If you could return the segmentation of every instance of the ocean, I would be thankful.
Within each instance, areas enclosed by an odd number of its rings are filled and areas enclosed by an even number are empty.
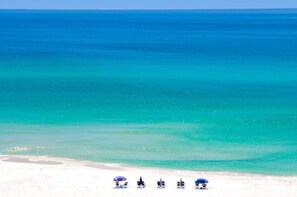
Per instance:
[[[10,10],[0,10],[0,154],[35,155],[44,155],[105,162],[122,163],[132,165],[191,170],[239,172],[278,175],[297,175],[297,9],[287,10],[224,10],[122,11]]]

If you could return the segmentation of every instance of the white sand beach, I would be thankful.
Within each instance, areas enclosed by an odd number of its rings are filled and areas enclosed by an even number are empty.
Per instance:
[[[10,197],[11,196],[33,197],[64,196],[86,196],[90,197],[95,196],[171,196],[184,196],[227,197],[231,196],[250,197],[254,196],[265,197],[292,197],[297,196],[297,176],[271,176],[215,172],[204,172],[173,170],[124,166],[117,164],[98,163],[87,161],[80,161],[71,159],[27,156],[0,155],[0,196]],[[115,189],[115,184],[112,179],[119,174],[127,177],[129,183],[127,189]],[[208,188],[204,190],[199,189],[195,189],[194,180],[199,177],[203,177],[209,180]],[[166,189],[157,189],[157,180],[161,177],[166,183]],[[146,184],[144,189],[138,189],[136,183],[141,175]],[[176,183],[181,177],[185,182],[185,189],[176,189]]]

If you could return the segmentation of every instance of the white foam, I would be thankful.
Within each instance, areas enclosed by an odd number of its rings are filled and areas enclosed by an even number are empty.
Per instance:
[[[18,146],[14,147],[10,147],[4,150],[7,152],[24,152],[34,150],[42,150],[46,148],[44,147],[38,147],[40,146],[35,147],[25,146]]]

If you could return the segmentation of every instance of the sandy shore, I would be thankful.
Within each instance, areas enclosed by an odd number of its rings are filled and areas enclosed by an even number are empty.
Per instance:
[[[152,168],[140,168],[110,164],[97,163],[86,161],[80,161],[69,159],[27,156],[14,156],[0,155],[0,196],[28,196],[33,197],[62,196],[127,196],[171,196],[203,196],[212,197],[219,196],[221,197],[228,196],[252,197],[250,196],[269,197],[290,197],[297,196],[297,177],[293,176],[287,177],[244,174],[239,174],[212,172],[200,172],[158,169]],[[114,189],[115,183],[111,180],[118,175],[122,175],[128,178],[129,186],[125,189]],[[194,180],[199,177],[204,177],[209,180],[208,189],[205,190],[195,189]],[[146,188],[142,189],[137,189],[136,182],[141,174],[146,184]],[[161,176],[166,183],[166,189],[158,189],[155,184]],[[186,185],[185,189],[176,189],[176,183],[182,177]]]

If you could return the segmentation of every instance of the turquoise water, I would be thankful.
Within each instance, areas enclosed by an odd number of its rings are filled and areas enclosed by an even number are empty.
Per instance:
[[[0,154],[18,154],[45,155],[108,162],[116,162],[137,165],[196,170],[229,171],[269,174],[297,175],[297,10],[160,11],[32,11],[0,10]]]

